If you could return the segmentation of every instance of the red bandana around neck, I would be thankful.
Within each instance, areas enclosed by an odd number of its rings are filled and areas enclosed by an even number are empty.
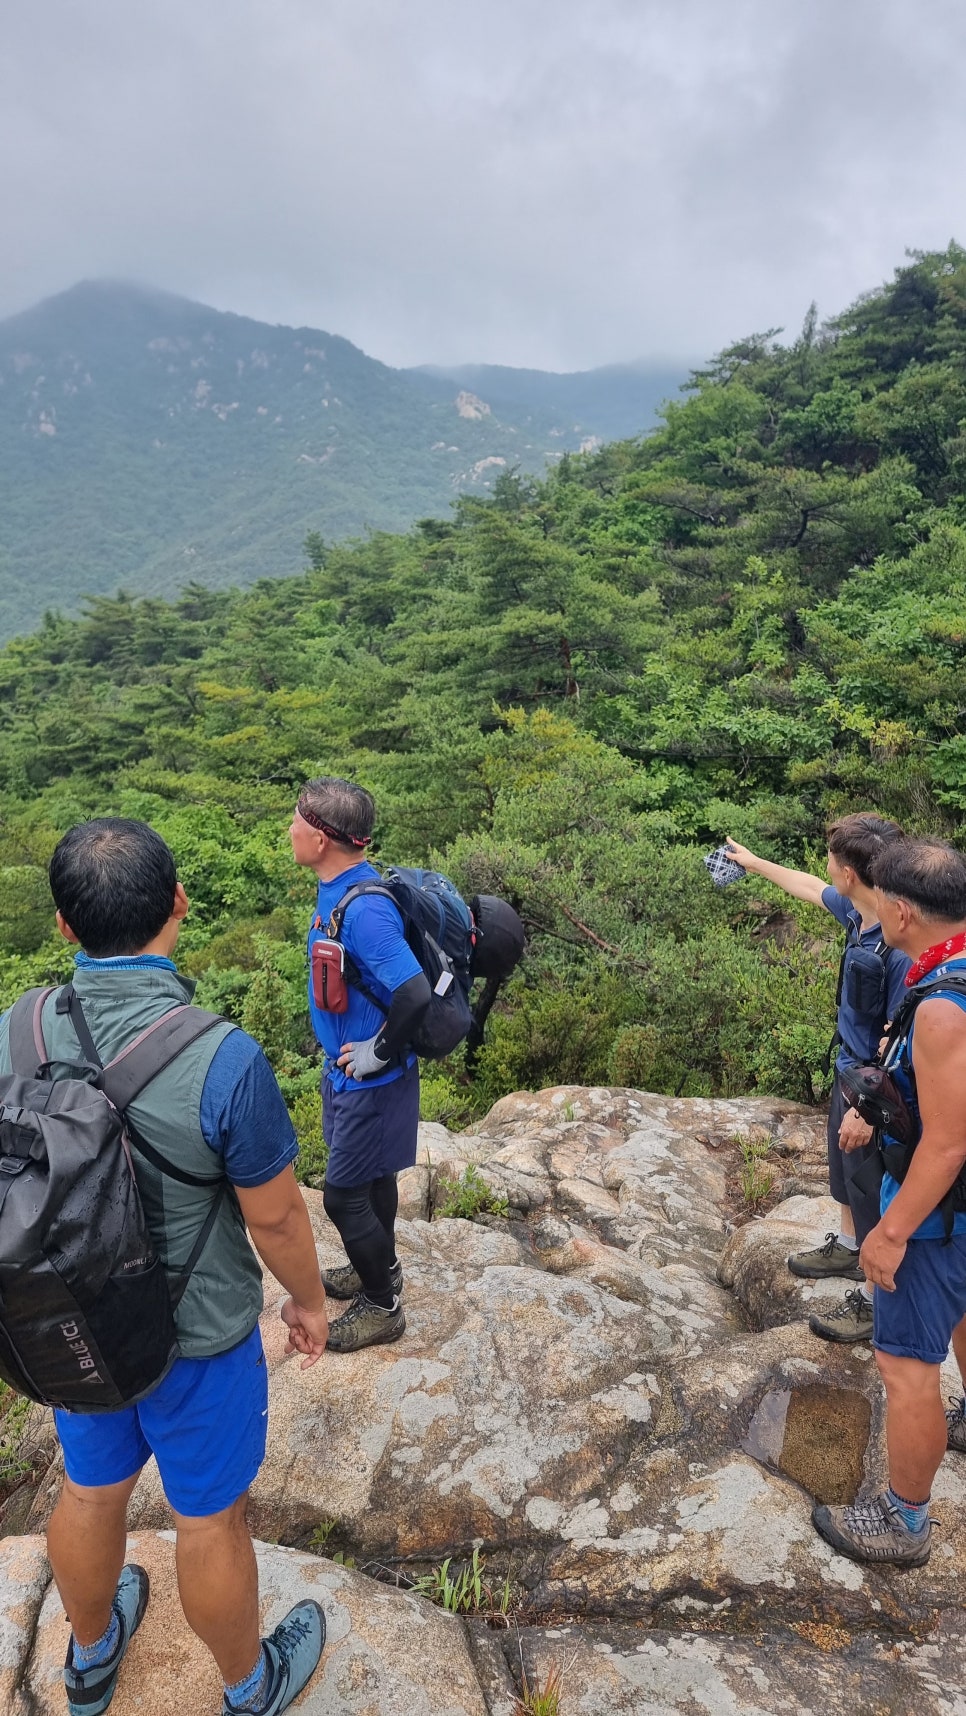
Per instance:
[[[966,932],[961,932],[925,950],[912,965],[905,978],[905,986],[912,987],[931,971],[949,959],[966,951]]]

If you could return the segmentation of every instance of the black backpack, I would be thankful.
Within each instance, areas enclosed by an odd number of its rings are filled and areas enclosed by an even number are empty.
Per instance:
[[[331,939],[339,941],[346,910],[353,900],[367,894],[383,895],[392,901],[402,916],[406,940],[430,984],[433,996],[410,1045],[418,1056],[438,1060],[451,1053],[465,1037],[469,1039],[468,1059],[478,1050],[486,1019],[502,981],[512,972],[524,952],[525,927],[511,905],[497,897],[480,895],[467,905],[452,881],[441,873],[415,868],[390,867],[376,880],[363,882],[349,890],[332,911],[328,928]],[[385,1014],[385,1007],[366,986],[350,958],[346,960],[345,978]],[[475,1008],[470,1005],[470,988],[477,976],[486,979],[485,990]]]
[[[173,1315],[212,1230],[227,1187],[225,1176],[198,1177],[170,1164],[125,1122],[125,1109],[186,1047],[223,1020],[188,1004],[174,1009],[137,1037],[112,1063],[103,1067],[74,990],[69,985],[58,993],[57,1010],[68,1014],[84,1055],[75,1075],[51,1079],[41,1014],[52,989],[29,990],[14,1006],[8,1019],[11,1074],[0,1076],[0,1375],[13,1389],[42,1404],[90,1413],[114,1411],[149,1394],[179,1355]],[[216,1189],[186,1264],[170,1274],[154,1251],[132,1167],[131,1146],[163,1173],[186,1184]]]

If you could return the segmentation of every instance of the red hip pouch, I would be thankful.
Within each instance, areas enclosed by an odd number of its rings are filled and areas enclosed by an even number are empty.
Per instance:
[[[344,950],[340,942],[321,938],[313,943],[311,955],[311,975],[313,999],[316,1006],[320,1011],[338,1014],[346,1012],[349,1002],[349,989],[345,978],[344,963]]]

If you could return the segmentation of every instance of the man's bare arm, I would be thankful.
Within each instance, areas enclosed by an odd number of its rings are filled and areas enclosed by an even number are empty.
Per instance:
[[[750,873],[757,874],[773,883],[792,896],[808,903],[821,905],[823,892],[828,885],[826,881],[807,872],[798,871],[761,858],[728,837],[728,855]]]
[[[966,1014],[954,1003],[939,997],[922,1004],[916,1015],[913,1043],[913,1063],[923,1133],[901,1188],[863,1248],[861,1261],[869,1280],[891,1289],[909,1237],[942,1202],[966,1160]]]
[[[251,1240],[263,1262],[291,1297],[280,1313],[289,1330],[290,1348],[303,1353],[303,1369],[316,1362],[324,1350],[328,1332],[326,1301],[314,1239],[306,1205],[291,1165],[275,1178],[258,1188],[235,1188]]]

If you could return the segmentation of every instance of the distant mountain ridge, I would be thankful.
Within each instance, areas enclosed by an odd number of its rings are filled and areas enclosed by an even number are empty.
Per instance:
[[[418,516],[445,511],[460,490],[485,492],[507,466],[540,471],[549,456],[650,427],[657,403],[682,379],[673,372],[621,369],[565,377],[480,365],[452,371],[391,369],[342,338],[318,330],[276,327],[151,289],[115,282],[85,282],[0,324],[0,637],[30,627],[49,606],[76,611],[84,595],[116,590],[169,595],[191,580],[220,586],[298,571],[307,530],[331,540],[372,530],[405,530]]]
[[[562,373],[494,365],[424,366],[407,371],[429,391],[444,390],[454,384],[486,400],[496,415],[538,432],[545,420],[551,421],[550,436],[559,439],[576,436],[601,442],[631,438],[652,424],[661,403],[678,390],[684,377],[683,368],[662,368],[643,362],[606,366],[587,371]]]

